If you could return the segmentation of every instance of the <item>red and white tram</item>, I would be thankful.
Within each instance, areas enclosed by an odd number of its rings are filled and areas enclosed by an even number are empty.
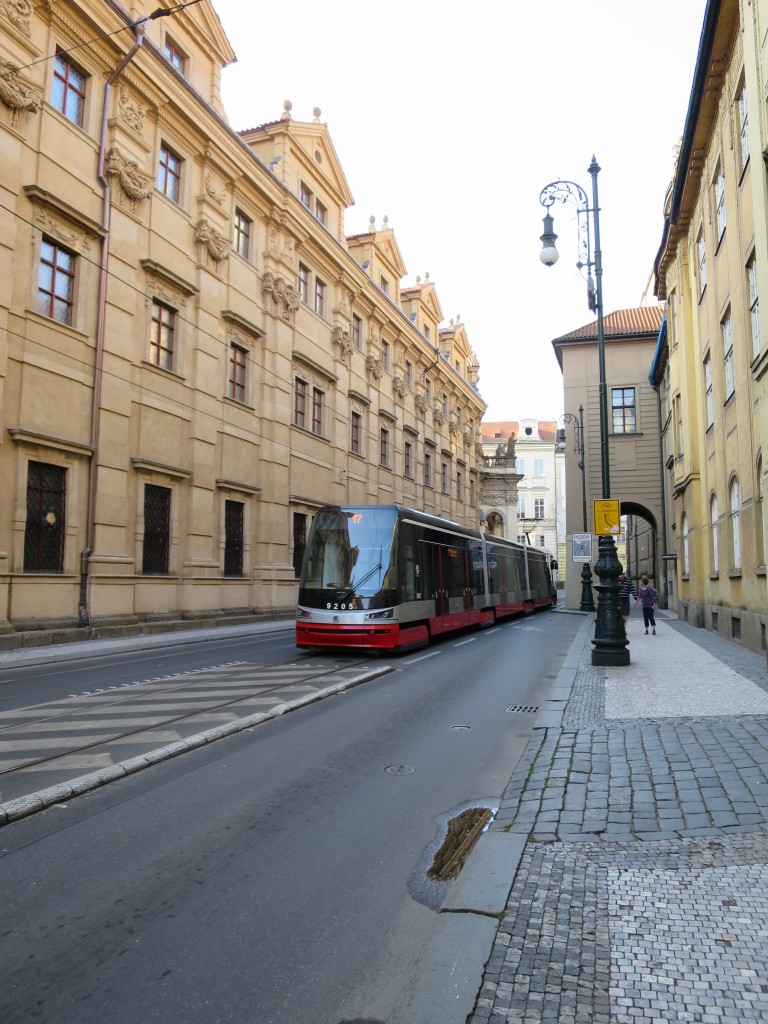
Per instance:
[[[550,557],[544,550],[498,538],[431,515],[396,505],[364,505],[343,507],[332,506],[319,509],[312,522],[300,580],[295,643],[302,648],[333,647],[403,650],[429,643],[430,639],[452,630],[489,625],[507,616],[526,614],[555,605],[557,598],[549,567]]]

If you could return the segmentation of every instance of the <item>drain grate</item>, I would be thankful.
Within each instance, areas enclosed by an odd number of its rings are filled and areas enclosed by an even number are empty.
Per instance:
[[[506,712],[517,713],[538,713],[540,707],[536,706],[514,704],[506,707]]]

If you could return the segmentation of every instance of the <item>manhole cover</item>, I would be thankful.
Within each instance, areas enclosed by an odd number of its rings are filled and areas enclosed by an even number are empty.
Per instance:
[[[408,775],[414,773],[415,769],[411,767],[403,765],[392,765],[385,768],[385,771],[390,774],[397,775]]]
[[[540,710],[538,706],[518,705],[511,705],[506,708],[506,712],[517,713],[536,713]]]

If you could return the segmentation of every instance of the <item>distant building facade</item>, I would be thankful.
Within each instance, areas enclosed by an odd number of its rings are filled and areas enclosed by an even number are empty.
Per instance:
[[[604,317],[605,360],[608,415],[607,433],[611,497],[619,500],[627,535],[620,537],[622,562],[635,577],[645,573],[658,582],[664,572],[658,397],[648,378],[664,314],[660,305],[611,312]],[[580,405],[583,409],[584,477],[573,442],[573,421],[566,422],[565,472],[566,518],[566,557],[559,567],[566,580],[566,607],[578,609],[581,597],[581,565],[572,562],[572,534],[594,531],[593,501],[602,497],[599,366],[597,325],[595,321],[551,341],[563,374],[564,410],[578,420]],[[586,499],[587,527],[584,531],[584,495]],[[595,543],[593,566],[598,557]]]
[[[666,304],[666,321],[650,372],[662,404],[665,485],[670,573],[670,604],[683,619],[758,650],[765,650],[768,618],[764,500],[768,450],[768,327],[763,326],[768,298],[768,186],[764,164],[768,141],[764,107],[768,78],[764,39],[768,16],[768,4],[708,0],[689,105],[673,181],[666,199],[664,227],[656,262],[656,293]]]
[[[559,561],[558,552],[565,535],[558,535],[558,528],[564,529],[563,510],[565,506],[563,457],[556,447],[556,422],[529,418],[516,421],[482,421],[482,443],[485,467],[481,499],[490,532],[500,531],[505,537],[543,548]],[[496,483],[495,476],[506,481],[506,492],[503,500],[501,483]]]
[[[461,322],[445,327],[435,287],[428,279],[401,289],[406,266],[387,221],[347,238],[343,219],[353,197],[319,109],[310,121],[296,121],[287,102],[279,119],[238,134],[227,123],[219,91],[221,72],[235,55],[208,0],[174,16],[136,23],[155,9],[143,1],[130,9],[62,0],[54,4],[0,4],[3,231],[0,237],[0,380],[3,396],[0,431],[0,631],[48,623],[110,624],[158,618],[199,618],[291,610],[310,518],[325,503],[401,502],[470,525],[479,523],[480,424],[485,407],[477,388],[479,366]]]

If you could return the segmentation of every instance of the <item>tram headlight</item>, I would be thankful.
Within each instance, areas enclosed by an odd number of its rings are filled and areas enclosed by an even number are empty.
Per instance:
[[[307,609],[297,608],[296,615],[296,619],[307,619],[311,618],[311,614]]]
[[[394,608],[390,608],[385,610],[366,613],[365,618],[366,621],[378,620],[393,619],[394,615]]]

